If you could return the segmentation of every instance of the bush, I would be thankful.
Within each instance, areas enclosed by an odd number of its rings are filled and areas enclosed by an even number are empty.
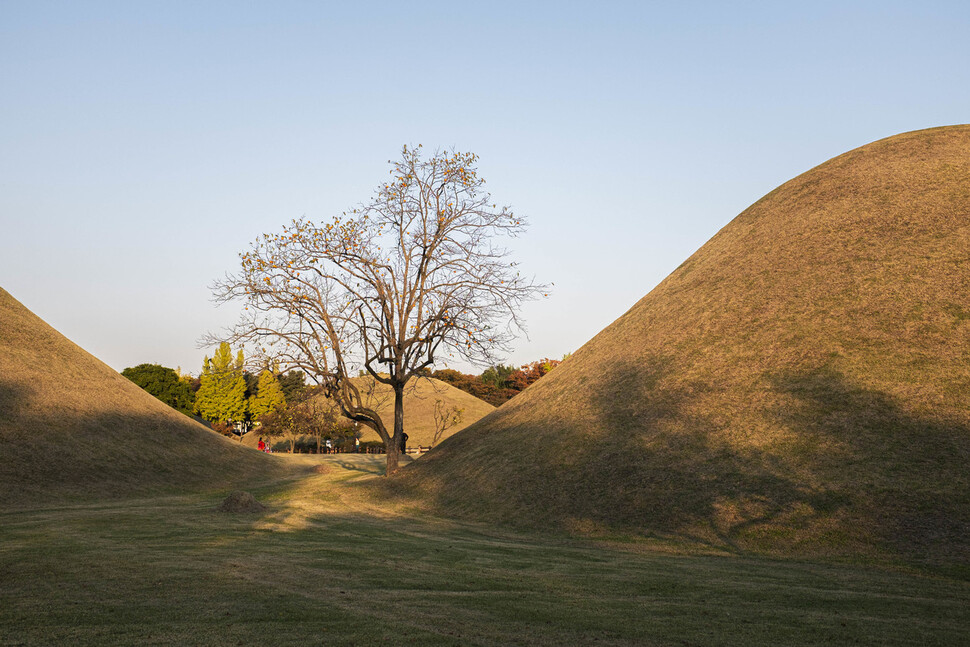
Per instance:
[[[208,426],[218,433],[231,438],[238,438],[234,426],[226,422],[207,422]]]

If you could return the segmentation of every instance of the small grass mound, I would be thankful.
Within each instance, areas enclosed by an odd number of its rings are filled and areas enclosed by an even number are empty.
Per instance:
[[[445,382],[429,377],[413,378],[406,386],[404,398],[405,431],[409,436],[408,447],[432,446],[455,434],[495,410],[494,406]],[[390,386],[379,383],[370,376],[353,378],[364,397],[365,404],[378,412],[389,430],[393,430],[394,414],[394,395]],[[381,440],[376,432],[367,427],[361,427],[361,442],[376,442]],[[456,410],[460,412],[456,424],[443,428],[441,418]]]
[[[495,410],[494,406],[445,382],[429,377],[411,379],[405,388],[404,398],[405,430],[408,435],[408,447],[413,449],[419,447],[431,447],[470,425]],[[393,431],[394,413],[394,396],[391,387],[376,381],[370,376],[351,378],[361,391],[365,405],[376,410],[389,430]],[[277,451],[289,451],[291,439],[297,444],[314,445],[318,440],[313,436],[279,437],[268,437],[257,428],[241,437],[241,444],[255,449],[261,437]],[[362,425],[360,429],[360,440],[365,443],[380,442],[380,437],[374,430]],[[457,422],[442,425],[442,420],[453,416],[458,411]],[[319,395],[320,401],[326,402],[325,396]]]
[[[243,491],[234,491],[222,502],[218,508],[219,512],[232,513],[240,513],[247,514],[258,513],[266,511],[266,507],[257,501],[251,493]]]

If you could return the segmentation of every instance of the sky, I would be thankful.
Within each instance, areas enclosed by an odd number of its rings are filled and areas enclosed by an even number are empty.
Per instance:
[[[278,231],[296,217],[324,221],[371,198],[404,144],[474,152],[493,198],[529,220],[529,231],[511,244],[513,256],[536,281],[555,284],[550,296],[522,309],[529,335],[520,337],[504,363],[521,364],[574,351],[627,310],[746,207],[777,186],[840,153],[901,132],[970,121],[970,3],[964,2],[374,2],[63,2],[0,0],[0,285],[53,327],[116,370],[152,362],[197,374],[210,348],[198,347],[201,336],[233,324],[243,306],[213,305],[210,283],[239,266],[239,256],[260,234]]]

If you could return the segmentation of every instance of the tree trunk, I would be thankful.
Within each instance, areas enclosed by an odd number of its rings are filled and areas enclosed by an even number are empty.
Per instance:
[[[387,475],[393,475],[399,468],[400,444],[403,433],[404,425],[404,411],[403,407],[404,395],[404,384],[393,384],[395,400],[394,405],[394,420],[393,433],[390,438],[390,442],[387,448],[387,464],[386,471]]]

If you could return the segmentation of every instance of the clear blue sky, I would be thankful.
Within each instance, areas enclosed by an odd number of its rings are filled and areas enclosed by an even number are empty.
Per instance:
[[[148,361],[198,373],[205,351],[195,346],[200,335],[235,321],[238,311],[211,305],[208,284],[238,264],[237,254],[259,235],[300,216],[322,220],[369,198],[403,143],[474,151],[494,197],[529,218],[532,228],[514,246],[527,271],[556,286],[550,298],[525,309],[531,340],[521,339],[509,363],[572,352],[631,306],[745,207],[789,178],[851,148],[904,131],[970,121],[970,2],[484,2],[480,3],[364,2],[0,2],[0,284],[47,322],[117,370]]]

